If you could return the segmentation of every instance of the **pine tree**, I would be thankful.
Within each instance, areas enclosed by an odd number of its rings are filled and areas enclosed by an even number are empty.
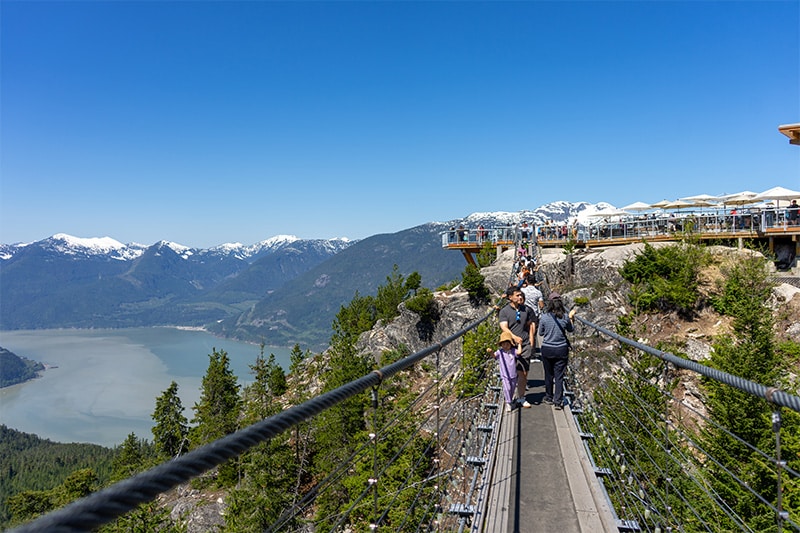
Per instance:
[[[155,423],[152,429],[156,449],[162,456],[174,457],[186,452],[188,445],[188,422],[183,413],[184,409],[178,393],[178,384],[173,380],[169,387],[156,400],[156,405],[152,417]]]

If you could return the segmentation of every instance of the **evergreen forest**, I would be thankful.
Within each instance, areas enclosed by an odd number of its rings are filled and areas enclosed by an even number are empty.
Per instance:
[[[21,357],[4,348],[0,347],[0,388],[20,383],[37,377],[39,371],[44,370],[44,364]]]

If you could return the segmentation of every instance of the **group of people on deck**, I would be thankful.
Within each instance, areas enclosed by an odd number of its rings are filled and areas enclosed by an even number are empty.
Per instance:
[[[572,322],[576,309],[567,311],[559,293],[553,292],[545,299],[539,287],[535,274],[529,272],[516,284],[512,284],[506,291],[507,304],[499,310],[498,320],[501,331],[498,348],[492,355],[498,362],[506,408],[509,412],[517,407],[528,408],[532,406],[526,397],[528,372],[532,361],[543,363],[545,386],[544,403],[554,405],[555,409],[564,409],[564,376],[567,366],[570,343],[566,333],[575,330]]]

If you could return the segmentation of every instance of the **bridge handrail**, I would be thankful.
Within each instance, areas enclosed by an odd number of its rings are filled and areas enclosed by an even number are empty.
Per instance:
[[[679,357],[669,352],[659,350],[625,337],[582,318],[576,315],[574,318],[581,323],[623,343],[645,352],[678,367],[692,371],[758,397],[765,399],[772,404],[788,408],[800,413],[800,397],[780,390],[775,387],[770,387],[715,369],[711,368],[690,360]]]
[[[446,338],[398,361],[284,411],[206,445],[90,495],[11,530],[8,533],[48,532],[59,533],[90,531],[117,518],[182,483],[186,482],[261,443],[266,441],[340,403],[381,383],[385,379],[406,369],[458,339],[494,315],[494,308],[488,314]]]

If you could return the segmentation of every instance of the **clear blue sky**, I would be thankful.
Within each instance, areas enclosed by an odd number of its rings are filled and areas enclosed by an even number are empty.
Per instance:
[[[484,211],[519,211],[557,200],[607,202],[617,206],[701,194],[761,191],[776,185],[800,189],[800,150],[777,131],[777,125],[800,122],[800,1],[432,2],[27,2],[0,2],[0,243],[29,242],[60,233],[150,244],[163,239],[198,248],[238,241],[249,245],[277,234],[293,234],[302,238],[365,237]]]

